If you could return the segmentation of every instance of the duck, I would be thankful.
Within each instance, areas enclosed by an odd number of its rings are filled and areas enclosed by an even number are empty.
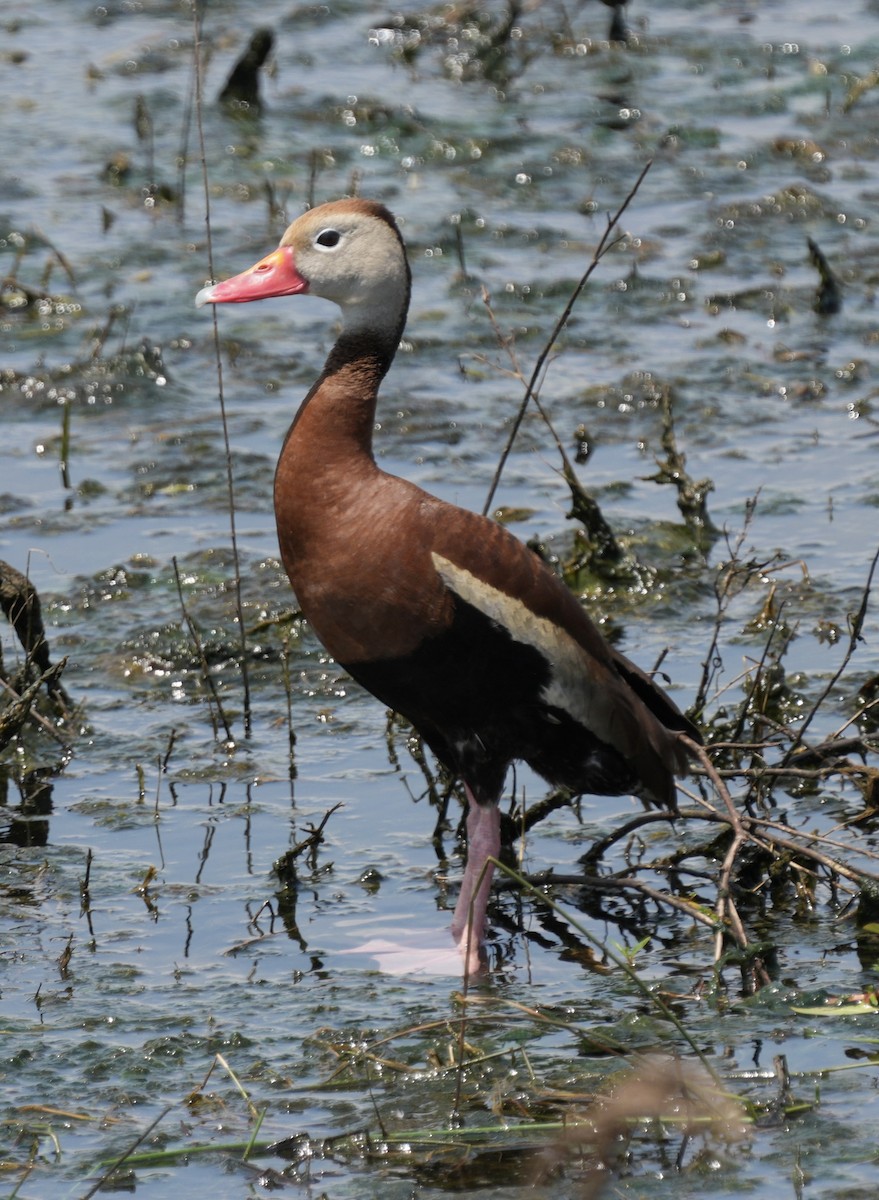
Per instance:
[[[523,760],[543,779],[574,794],[631,795],[672,814],[676,811],[676,777],[688,771],[687,737],[700,741],[698,731],[656,681],[605,640],[574,593],[538,554],[492,518],[449,503],[377,465],[372,447],[379,388],[393,361],[407,320],[412,282],[406,247],[396,219],[382,203],[359,197],[323,203],[304,212],[287,228],[278,247],[242,273],[204,287],[195,298],[198,306],[248,302],[283,296],[318,296],[338,305],[342,324],[320,374],[298,408],[281,449],[274,479],[274,505],[281,558],[302,614],[331,657],[359,685],[409,722],[437,758],[461,783],[466,797],[467,858],[450,929],[465,976],[486,969],[486,921],[494,868],[501,852],[500,802],[510,764]]]

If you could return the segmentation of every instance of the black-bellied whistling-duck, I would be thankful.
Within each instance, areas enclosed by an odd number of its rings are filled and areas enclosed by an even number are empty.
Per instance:
[[[288,227],[278,248],[244,273],[201,290],[197,304],[245,301],[307,293],[334,301],[342,310],[343,326],[321,374],[300,407],[283,445],[275,476],[274,499],[281,556],[303,613],[331,655],[357,682],[411,722],[440,760],[463,781],[468,799],[468,859],[451,929],[470,971],[479,964],[494,859],[500,851],[499,799],[510,762],[522,759],[547,780],[578,793],[633,794],[673,811],[676,773],[686,769],[686,754],[674,731],[698,734],[654,680],[606,643],[571,592],[542,560],[498,523],[444,502],[375,465],[372,442],[377,393],[394,357],[405,323],[411,291],[406,250],[394,218],[384,206],[360,198],[319,205]]]

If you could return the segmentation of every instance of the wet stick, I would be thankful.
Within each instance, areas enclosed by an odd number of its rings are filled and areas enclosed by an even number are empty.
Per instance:
[[[662,428],[661,443],[665,456],[664,460],[656,459],[658,469],[657,474],[647,477],[660,484],[671,484],[677,490],[677,505],[687,527],[691,532],[697,545],[707,552],[721,533],[712,522],[707,509],[707,495],[715,489],[712,479],[694,480],[686,470],[686,455],[678,449],[674,418],[674,398],[670,385],[662,388]]]
[[[282,643],[281,660],[287,715],[289,759],[289,777],[292,784],[297,775],[295,755],[297,737],[293,717],[293,689],[290,668],[290,647],[289,638],[285,637]]]
[[[160,760],[160,772],[167,773],[170,758],[173,751],[177,736],[177,731],[175,727],[170,732],[166,750],[164,755]]]
[[[62,418],[59,463],[61,478],[64,489],[69,491],[71,487],[69,471],[70,441],[71,407],[69,399],[65,398],[61,405]],[[65,506],[69,506],[72,498],[66,497]]]
[[[26,721],[32,720],[67,752],[71,744],[51,723],[36,710],[34,706],[43,685],[49,686],[58,679],[68,660],[65,658],[45,672],[33,683],[19,694],[6,680],[0,677],[0,692],[9,695],[12,701],[0,714],[0,750],[19,734]]]

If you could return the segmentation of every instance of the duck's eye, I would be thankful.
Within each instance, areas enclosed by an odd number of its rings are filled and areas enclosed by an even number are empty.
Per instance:
[[[341,239],[341,235],[336,229],[325,229],[319,233],[315,239],[315,244],[319,247],[326,249],[331,249],[338,245]]]

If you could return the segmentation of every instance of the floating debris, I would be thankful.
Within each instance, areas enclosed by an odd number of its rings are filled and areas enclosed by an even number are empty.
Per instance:
[[[233,111],[261,113],[263,107],[259,89],[259,74],[274,46],[274,34],[269,28],[262,28],[255,31],[251,38],[247,49],[236,63],[219,95],[219,102]]]
[[[811,238],[807,238],[811,263],[818,269],[820,281],[813,304],[814,311],[821,315],[831,315],[838,312],[842,305],[842,296],[841,287],[837,278],[829,265],[825,256],[818,245]]]
[[[627,0],[602,0],[605,5],[613,10],[607,39],[612,42],[628,42],[629,32],[623,10]]]

